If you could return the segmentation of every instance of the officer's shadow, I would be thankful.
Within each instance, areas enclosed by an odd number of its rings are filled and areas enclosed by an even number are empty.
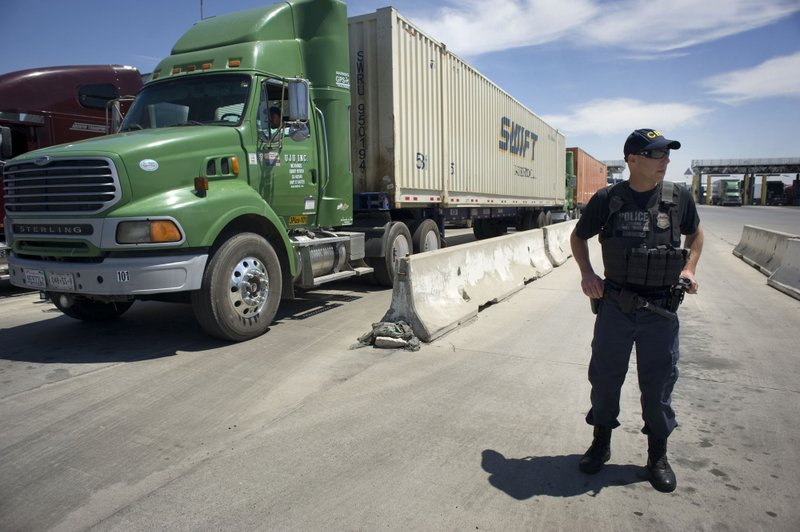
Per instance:
[[[482,452],[482,468],[490,474],[489,481],[491,485],[518,500],[524,500],[536,496],[546,495],[557,497],[570,497],[585,494],[596,496],[605,486],[624,486],[647,481],[646,471],[642,466],[630,465],[606,464],[597,475],[585,475],[578,470],[579,455],[551,456],[516,458],[507,458],[497,451],[487,449]]]

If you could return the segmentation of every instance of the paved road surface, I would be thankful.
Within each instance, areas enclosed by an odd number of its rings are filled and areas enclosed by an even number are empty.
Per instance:
[[[614,433],[612,461],[592,478],[578,473],[576,463],[590,441],[590,429],[583,421],[588,402],[587,363],[593,321],[572,260],[505,301],[485,309],[474,321],[415,352],[350,347],[389,306],[390,292],[359,284],[340,284],[284,307],[270,333],[253,341],[232,345],[209,340],[194,322],[188,306],[139,303],[119,321],[95,328],[63,317],[32,294],[5,292],[0,308],[0,530],[644,530],[799,530],[800,520],[795,481],[800,475],[800,428],[797,423],[800,329],[800,302],[767,286],[763,276],[730,253],[749,208],[736,210],[737,228],[723,208],[703,207],[707,241],[699,272],[701,290],[682,307],[682,362],[674,400],[680,424],[670,441],[670,456],[680,484],[675,494],[656,493],[645,479],[646,440],[642,434],[634,366],[623,391],[622,427]],[[787,210],[787,218],[800,228],[800,210]],[[599,247],[591,246],[599,265]]]

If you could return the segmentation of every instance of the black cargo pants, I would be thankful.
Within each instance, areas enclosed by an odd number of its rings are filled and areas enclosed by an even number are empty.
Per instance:
[[[622,312],[616,302],[604,298],[599,306],[595,324],[591,358],[588,375],[591,386],[591,408],[586,417],[587,424],[618,428],[620,393],[628,370],[631,351],[635,344],[638,379],[641,396],[642,415],[644,422],[643,433],[659,438],[667,438],[677,424],[671,404],[671,394],[678,377],[679,341],[679,323],[641,308],[627,314]]]

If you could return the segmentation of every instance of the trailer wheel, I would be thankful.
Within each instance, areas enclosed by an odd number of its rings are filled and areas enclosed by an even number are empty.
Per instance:
[[[69,304],[62,300],[60,293],[47,293],[48,296],[53,303],[61,312],[70,317],[76,319],[89,322],[94,322],[109,321],[115,319],[124,313],[133,305],[133,301],[111,302],[105,302],[82,298],[76,298]]]
[[[410,233],[406,225],[399,222],[391,225],[385,241],[384,257],[378,257],[372,262],[375,278],[380,285],[388,287],[392,287],[397,269],[397,264],[400,259],[410,254],[412,249],[412,241]]]
[[[415,231],[412,238],[414,253],[418,253],[435,250],[441,248],[440,232],[437,224],[432,219],[424,219]]]
[[[518,231],[527,231],[535,228],[534,215],[533,211],[528,210],[521,215],[518,227],[517,226]]]
[[[535,225],[536,228],[539,228],[544,227],[546,219],[545,212],[542,210],[538,211],[537,210]]]
[[[484,220],[480,219],[476,219],[473,223],[473,228],[472,226],[474,236],[478,240],[482,240],[488,237],[487,236],[484,227]]]
[[[473,232],[476,238],[480,240],[505,235],[508,229],[504,222],[490,219],[480,219],[475,221],[473,228]]]
[[[253,233],[240,233],[227,240],[213,255],[205,271],[200,289],[192,292],[191,299],[195,315],[202,328],[211,336],[232,341],[244,341],[258,336],[266,332],[277,311],[282,291],[282,281],[280,263],[272,246],[262,237]]]
[[[545,226],[548,226],[552,224],[552,213],[549,211],[547,211],[545,215],[545,218],[544,222]]]

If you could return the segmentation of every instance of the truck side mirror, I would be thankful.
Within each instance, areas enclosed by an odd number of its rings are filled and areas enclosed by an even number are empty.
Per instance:
[[[309,98],[309,84],[308,80],[300,79],[291,79],[288,84],[289,106],[289,120],[293,122],[308,122],[310,111]]]
[[[112,134],[117,133],[121,127],[122,117],[121,107],[119,99],[109,100],[106,106],[106,134]]]
[[[10,128],[6,127],[0,126],[0,159],[4,160],[12,158],[12,137]]]
[[[106,112],[106,123],[105,125],[107,134],[111,134],[118,133],[121,127],[125,114],[123,108],[123,104],[129,104],[134,101],[135,97],[133,96],[120,96],[120,97],[107,101],[105,108]],[[126,109],[131,106],[126,105]]]
[[[309,92],[309,84],[308,80],[300,79],[290,79],[288,83],[289,109],[289,124],[290,128],[289,135],[294,141],[302,141],[310,137],[310,133],[308,123],[310,113]]]

